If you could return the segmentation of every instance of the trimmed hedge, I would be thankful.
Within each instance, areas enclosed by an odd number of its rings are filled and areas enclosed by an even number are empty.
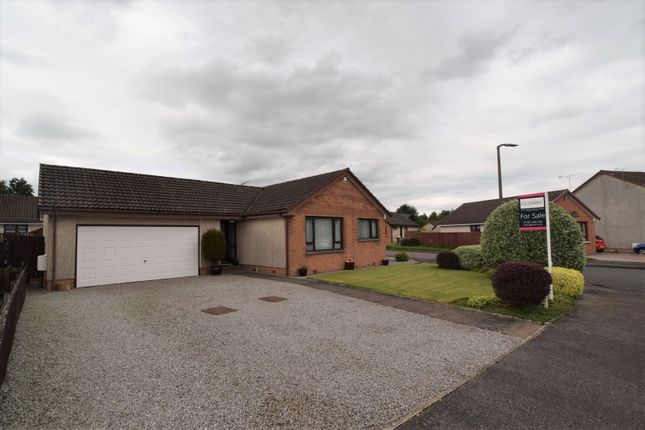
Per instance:
[[[498,266],[492,278],[492,284],[496,295],[501,299],[515,306],[536,305],[540,303],[549,293],[549,286],[551,282],[551,276],[541,265],[525,262],[507,262]]]
[[[398,252],[400,253],[395,254],[395,260],[398,261],[408,261],[409,259],[409,257],[407,253],[403,252]]]
[[[211,229],[203,233],[201,245],[202,253],[203,257],[214,265],[226,257],[226,243],[224,235],[220,230],[215,229]]]
[[[546,231],[519,231],[519,203],[515,200],[501,205],[491,213],[485,223],[481,238],[483,261],[486,266],[491,266],[510,261],[525,261],[547,266],[547,260]],[[584,240],[580,229],[575,220],[563,209],[555,204],[550,204],[550,215],[553,265],[582,271],[585,263],[584,248]]]
[[[558,267],[552,267],[552,280],[554,291],[576,298],[582,295],[585,282],[583,274],[577,270]]]
[[[457,247],[453,252],[458,256],[461,268],[470,271],[479,269],[483,267],[483,258],[481,249],[481,245],[466,245]]]
[[[466,302],[466,306],[473,308],[480,309],[486,306],[500,304],[501,300],[497,296],[493,295],[476,295],[468,298]]]
[[[421,244],[420,240],[417,238],[405,238],[401,240],[400,245],[403,246],[420,246]]]
[[[436,261],[439,267],[445,269],[449,269],[456,270],[460,269],[460,265],[459,258],[456,253],[450,252],[444,252],[437,254]]]

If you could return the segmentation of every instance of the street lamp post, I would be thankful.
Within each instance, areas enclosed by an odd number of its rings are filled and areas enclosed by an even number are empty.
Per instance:
[[[498,186],[499,196],[500,200],[503,197],[502,188],[501,163],[500,152],[500,147],[516,147],[519,145],[515,144],[507,143],[502,143],[504,144],[497,145],[497,157],[498,179]]]

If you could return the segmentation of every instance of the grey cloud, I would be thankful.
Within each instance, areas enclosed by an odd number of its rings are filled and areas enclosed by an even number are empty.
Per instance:
[[[265,64],[273,65],[282,64],[290,57],[294,50],[291,42],[285,39],[273,36],[269,36],[261,39],[257,39],[250,42],[245,46],[245,51],[252,59],[257,60]]]
[[[488,64],[499,54],[502,49],[510,43],[516,33],[516,28],[509,28],[491,32],[468,32],[458,41],[459,52],[444,59],[439,66],[427,73],[427,76],[433,79],[446,80],[474,77],[486,71]]]
[[[32,114],[21,119],[16,130],[16,134],[26,137],[41,139],[68,140],[72,140],[94,137],[98,134],[88,129],[69,124],[67,120],[54,116],[42,114]]]
[[[280,146],[320,144],[338,139],[359,138],[377,140],[411,135],[411,128],[406,126],[408,106],[399,106],[391,96],[394,83],[385,76],[367,74],[341,69],[332,59],[324,58],[311,67],[302,66],[285,70],[245,67],[221,61],[213,61],[201,66],[165,69],[150,69],[135,81],[136,91],[144,99],[160,102],[178,110],[196,107],[207,111],[214,130],[227,136],[231,141]]]
[[[45,58],[41,56],[28,53],[8,46],[2,45],[0,48],[0,61],[7,62],[19,66],[45,66],[49,65],[49,61]]]

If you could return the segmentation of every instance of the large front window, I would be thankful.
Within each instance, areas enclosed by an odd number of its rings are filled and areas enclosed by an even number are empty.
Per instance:
[[[359,240],[378,239],[378,221],[375,219],[359,219],[358,232],[358,236]]]
[[[306,217],[306,251],[319,251],[342,250],[342,218],[315,217]]]

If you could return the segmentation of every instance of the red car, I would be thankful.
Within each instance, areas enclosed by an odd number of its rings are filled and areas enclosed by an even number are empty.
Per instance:
[[[606,244],[603,239],[599,236],[595,236],[595,248],[597,253],[603,252],[606,248]]]

